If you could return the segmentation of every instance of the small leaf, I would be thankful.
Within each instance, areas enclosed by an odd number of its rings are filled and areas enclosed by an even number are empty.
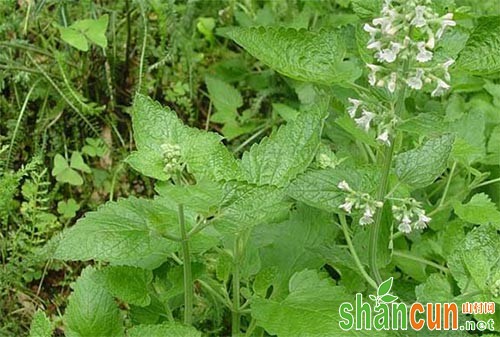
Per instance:
[[[76,201],[72,198],[71,198],[66,201],[61,201],[58,203],[57,210],[64,218],[73,218],[76,214],[80,207]]]
[[[393,277],[391,277],[379,285],[377,292],[378,297],[381,297],[385,295],[389,294],[390,291],[392,287],[393,281]]]
[[[500,230],[500,212],[497,208],[495,204],[491,200],[487,194],[483,193],[478,193],[480,194],[475,194],[467,204],[463,204],[457,203],[454,205],[455,213],[463,220],[473,224],[478,224],[485,225],[489,223],[494,223]]]
[[[55,176],[59,175],[61,173],[68,168],[69,168],[69,166],[66,160],[62,155],[58,154],[56,154],[54,158],[54,166],[52,170],[52,175]]]
[[[31,323],[29,337],[52,337],[52,328],[51,323],[43,311],[38,310],[34,315]]]
[[[89,166],[87,165],[86,165],[80,152],[76,151],[75,150],[72,154],[70,162],[70,166],[71,168],[79,170],[86,173],[90,173],[92,172]]]
[[[89,48],[88,43],[86,38],[82,33],[71,28],[59,26],[57,26],[61,34],[61,36],[62,40],[81,51],[88,51]]]

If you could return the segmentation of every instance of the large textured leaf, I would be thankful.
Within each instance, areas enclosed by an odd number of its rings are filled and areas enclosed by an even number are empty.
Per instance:
[[[290,182],[296,175],[302,173],[307,168],[314,157],[320,142],[325,115],[326,105],[322,102],[312,107],[309,112],[304,112],[291,122],[279,128],[278,131],[265,138],[258,144],[253,145],[249,151],[244,153],[241,163],[244,179],[252,183],[259,185],[272,185],[280,187],[284,186]]]
[[[286,294],[288,289],[287,284],[290,277],[295,273],[307,268],[320,268],[326,262],[315,249],[334,240],[336,229],[329,214],[299,203],[298,209],[290,214],[290,219],[279,223],[262,225],[255,228],[249,244],[259,249],[262,270],[274,270],[276,274],[272,281],[274,299],[282,293]]]
[[[291,78],[303,81],[324,84],[330,84],[353,80],[361,75],[361,70],[349,61],[343,61],[346,51],[345,43],[336,31],[326,30],[315,32],[278,27],[254,27],[250,28],[235,28],[229,31],[227,35],[248,51],[252,55],[275,70]]]
[[[444,135],[444,136],[427,141],[422,147],[408,151],[397,156],[395,166],[396,172],[401,180],[417,188],[425,187],[430,184],[441,175],[446,168],[449,155],[452,148],[454,137],[451,135]]]
[[[135,169],[145,175],[161,180],[165,180],[169,177],[163,170],[164,166],[162,145],[168,143],[180,146],[182,160],[187,164],[188,170],[198,177],[207,176],[216,180],[230,180],[238,177],[238,168],[237,161],[227,149],[220,142],[222,137],[217,134],[190,128],[184,125],[170,109],[161,107],[158,103],[143,95],[137,95],[134,101],[132,116],[134,134],[137,150],[127,158],[127,162]]]
[[[477,26],[469,38],[465,47],[460,54],[457,64],[457,67],[477,75],[485,75],[494,74],[500,72],[500,59],[498,56],[500,53],[500,16],[481,17]]]
[[[263,299],[256,299],[252,304],[252,316],[257,319],[257,324],[263,327],[268,333],[282,337],[302,337],[363,336],[386,336],[386,332],[360,330],[342,331],[339,325],[340,318],[339,307],[344,301],[354,303],[354,296],[347,294],[344,288],[335,286],[330,279],[321,279],[316,271],[306,270],[296,274],[291,278],[289,287],[290,293],[287,298],[280,302]]]
[[[141,306],[146,306],[150,304],[151,300],[148,291],[148,287],[153,279],[153,275],[152,271],[134,267],[126,266],[109,266],[99,272],[96,277],[101,284],[114,296],[130,304]]]
[[[95,277],[97,271],[91,267],[87,267],[73,286],[73,292],[69,299],[69,303],[63,318],[65,323],[65,335],[68,337],[87,337],[94,336],[123,337],[123,326],[122,317],[112,296],[97,283]]]
[[[351,168],[339,168],[332,169],[309,170],[297,177],[286,189],[288,195],[311,206],[331,212],[339,212],[339,207],[345,200],[346,194],[336,186],[339,182],[345,180],[353,189],[360,190],[364,192],[370,192],[370,181],[374,180],[371,174],[359,172]]]
[[[146,268],[155,268],[165,260],[167,255],[175,250],[176,245],[160,235],[167,232],[170,226],[178,224],[177,213],[163,206],[159,201],[140,199],[131,197],[127,199],[122,199],[117,202],[109,202],[94,212],[89,212],[72,227],[63,233],[56,251],[54,257],[63,260],[94,260],[110,262],[117,264],[135,266]]]
[[[129,337],[169,337],[201,337],[201,333],[196,330],[195,328],[186,326],[176,323],[162,323],[164,324],[152,325],[139,325],[134,327],[127,331]]]
[[[216,219],[215,223],[219,229],[231,232],[236,232],[264,223],[270,223],[282,220],[288,216],[288,212],[290,207],[290,203],[286,201],[286,196],[283,190],[270,186],[255,186],[243,183],[228,183],[226,186],[226,195],[224,201],[224,205]]]

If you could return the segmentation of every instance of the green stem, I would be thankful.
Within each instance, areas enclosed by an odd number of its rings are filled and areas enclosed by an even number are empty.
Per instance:
[[[457,165],[457,164],[456,160],[453,164],[452,168],[449,175],[442,198],[441,199],[438,207],[442,207],[446,198],[454,173],[455,170]]]
[[[232,289],[233,294],[232,317],[232,337],[236,337],[240,336],[240,320],[240,273],[239,266],[240,268],[241,238],[237,234],[234,240],[233,255],[233,266]]]
[[[397,250],[393,251],[393,255],[396,256],[410,260],[424,264],[428,265],[440,270],[445,273],[448,273],[448,268],[445,267],[429,260],[422,258],[409,254],[406,253],[402,251],[395,251]]]
[[[358,256],[351,240],[347,223],[345,215],[341,214],[343,215],[339,215],[340,220],[345,239],[346,241],[351,254],[361,274],[370,285],[375,289],[377,289],[377,283],[369,276],[361,262]]]
[[[181,234],[182,246],[183,265],[184,285],[184,324],[188,325],[192,325],[193,298],[194,296],[192,274],[190,254],[189,241],[187,234],[185,223],[184,208],[182,204],[178,204],[178,208],[179,222]]]
[[[497,183],[500,182],[500,178],[497,178],[487,181],[481,183],[477,185],[472,188],[473,189],[485,186],[491,184]]]
[[[371,226],[369,244],[369,260],[370,268],[375,280],[379,285],[383,281],[379,271],[377,258],[379,237],[380,230],[383,212],[383,207],[375,214],[375,223]],[[385,203],[385,197],[387,193],[390,173],[394,151],[395,138],[393,139],[389,147],[384,147],[382,176],[380,181],[378,190],[376,195],[376,199]],[[400,116],[404,109],[406,91],[406,87],[404,84],[399,91],[394,111],[395,116]],[[403,76],[407,73],[409,65],[408,58],[404,63],[402,72]]]

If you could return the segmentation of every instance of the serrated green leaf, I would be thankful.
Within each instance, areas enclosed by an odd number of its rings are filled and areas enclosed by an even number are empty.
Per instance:
[[[325,259],[314,249],[334,240],[336,232],[329,213],[320,211],[299,203],[298,209],[290,213],[290,219],[279,223],[271,224],[267,223],[254,228],[248,245],[258,247],[261,261],[261,265],[264,270],[273,270],[275,274],[273,281],[273,294],[274,298],[286,293],[288,280],[293,274],[307,268],[319,268],[325,264]]]
[[[130,304],[141,306],[148,306],[151,301],[148,290],[149,285],[153,279],[153,275],[152,271],[134,267],[124,266],[108,266],[97,273],[96,278],[110,294]]]
[[[203,180],[194,185],[186,185],[180,186],[167,183],[161,184],[157,184],[156,189],[160,196],[170,199],[178,204],[182,204],[186,207],[202,214],[208,214],[216,209],[223,199],[223,193],[222,186],[216,183],[207,180]]]
[[[123,337],[124,334],[122,317],[116,304],[112,296],[97,283],[95,278],[97,271],[92,267],[88,267],[83,270],[81,275],[73,286],[73,293],[69,296],[68,304],[63,318],[65,325],[65,335],[68,337],[85,337],[94,336]]]
[[[500,262],[498,253],[500,250],[500,237],[496,228],[491,225],[485,225],[474,228],[458,246],[454,253],[449,257],[448,264],[451,273],[457,282],[461,290],[464,292],[472,293],[479,290],[489,292],[489,285],[493,280],[489,278],[496,274],[500,275]]]
[[[172,225],[177,227],[177,213],[165,207],[161,202],[130,197],[116,202],[110,202],[100,207],[97,211],[88,213],[72,227],[64,231],[59,242],[53,258],[64,260],[93,260],[110,262],[115,264],[135,266],[146,268],[155,268],[165,261],[168,254],[174,251],[177,245],[161,236],[162,233],[167,233]]]
[[[151,325],[139,325],[133,327],[127,331],[129,337],[170,337],[201,337],[201,333],[194,328],[182,325],[178,323],[161,323],[163,324]]]
[[[91,168],[87,165],[86,165],[80,152],[76,151],[75,150],[72,154],[70,161],[70,166],[71,168],[79,170],[86,173],[91,173]]]
[[[467,204],[463,204],[457,203],[454,206],[455,213],[463,220],[470,223],[475,224],[480,224],[485,225],[489,223],[495,224],[500,230],[500,212],[495,205],[491,200],[487,194],[483,193],[478,193],[480,194],[475,194]]]
[[[331,168],[318,170],[309,170],[297,177],[286,189],[287,194],[293,198],[311,206],[330,212],[340,212],[339,207],[344,201],[346,196],[344,192],[338,188],[339,182],[345,180],[353,189],[360,190],[364,192],[369,192],[369,183],[366,181],[372,178],[368,175],[364,175],[351,168],[346,168],[338,167],[334,169]]]
[[[442,274],[434,273],[429,276],[425,283],[419,284],[415,289],[416,296],[418,301],[422,303],[429,303],[450,302],[453,298],[453,292],[449,281]]]
[[[267,222],[277,222],[287,218],[291,202],[287,202],[285,193],[280,189],[270,186],[254,186],[242,183],[231,182],[226,185],[226,197],[224,202],[225,206],[221,209],[218,217],[214,224],[220,229],[225,231],[236,232]]]
[[[291,122],[279,128],[276,132],[265,138],[258,144],[253,145],[249,151],[244,153],[241,162],[241,167],[243,172],[243,176],[246,181],[260,185],[271,185],[282,187],[286,185],[298,174],[304,172],[313,159],[320,143],[322,130],[324,122],[326,106],[323,102],[312,108],[309,112],[304,112]]]
[[[396,158],[395,168],[396,172],[400,179],[416,188],[421,188],[427,186],[432,183],[441,175],[446,168],[449,155],[452,149],[454,138],[452,135],[445,135],[439,138],[432,139],[424,143],[422,147],[399,154]]]
[[[302,81],[324,84],[330,84],[356,80],[361,75],[361,71],[352,61],[344,61],[346,50],[345,42],[341,38],[339,32],[328,30],[317,32],[278,27],[254,27],[250,28],[233,28],[226,34],[255,57],[273,69],[291,78]]]
[[[216,181],[236,179],[240,174],[237,161],[221,142],[221,136],[213,133],[190,128],[184,125],[170,109],[161,107],[158,103],[145,96],[139,94],[135,97],[132,114],[132,120],[137,151],[132,153],[126,160],[133,168],[145,175],[161,180],[166,180],[169,176],[163,171],[164,165],[161,146],[166,143],[180,145],[182,160],[186,163],[189,171],[199,178],[206,176]]]
[[[452,156],[464,164],[468,165],[481,158],[485,155],[485,135],[486,119],[483,109],[479,108],[474,108],[459,119],[449,124],[449,131],[455,134],[456,140],[453,146]]]
[[[386,336],[386,332],[356,330],[344,331],[339,326],[340,317],[339,312],[339,306],[344,302],[354,302],[354,296],[346,293],[345,289],[334,285],[330,279],[321,279],[316,271],[306,270],[295,274],[291,279],[289,287],[290,293],[283,301],[276,301],[264,299],[255,299],[252,304],[252,316],[257,319],[257,324],[265,329],[269,334],[281,337],[320,337],[343,336],[347,337],[366,336]]]
[[[469,38],[464,49],[461,52],[456,67],[477,75],[488,75],[500,72],[500,60],[498,56],[500,52],[500,16],[487,16],[479,19],[478,24]]]
[[[210,76],[206,76],[205,80],[210,98],[215,107],[216,111],[223,116],[225,116],[221,122],[225,122],[226,119],[233,120],[236,118],[237,109],[243,105],[243,100],[239,91],[229,84],[217,78]],[[211,117],[213,121],[215,115]],[[216,122],[220,121],[214,120]]]
[[[52,328],[51,323],[43,311],[39,310],[34,314],[31,324],[30,328],[29,337],[52,337]]]
[[[351,0],[353,10],[357,14],[362,18],[370,18],[377,17],[380,13],[381,8],[382,10],[382,0],[373,0],[369,1],[363,0]]]

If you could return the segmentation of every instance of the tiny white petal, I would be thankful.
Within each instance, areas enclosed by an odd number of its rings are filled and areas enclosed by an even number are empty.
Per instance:
[[[378,140],[387,145],[390,145],[389,134],[390,133],[386,130],[378,136],[377,139]]]
[[[353,206],[355,204],[351,201],[345,201],[344,204],[340,205],[339,208],[343,209],[345,211],[350,214]]]
[[[392,72],[390,76],[390,78],[388,82],[388,90],[392,93],[394,93],[396,88],[397,80],[397,73],[393,72]]]
[[[371,121],[375,115],[375,114],[366,110],[363,110],[362,115],[360,118],[356,118],[355,121],[357,125],[367,131],[369,130]]]
[[[368,43],[367,48],[368,49],[375,49],[380,50],[382,46],[380,41],[375,41]]]
[[[365,25],[363,27],[364,31],[365,31],[371,34],[375,34],[380,31],[380,30],[374,27],[373,27],[367,23],[365,23]]]
[[[432,60],[433,54],[432,52],[428,51],[425,47],[425,43],[423,42],[418,42],[417,47],[419,51],[419,52],[416,57],[417,61],[420,62],[427,62],[431,60]]]
[[[407,234],[411,233],[412,229],[410,225],[410,224],[403,222],[399,224],[398,229],[401,232]]]
[[[351,190],[349,184],[344,180],[340,182],[339,181],[338,188],[345,191],[349,191]]]
[[[450,87],[447,83],[440,79],[437,80],[438,83],[436,87],[432,93],[431,94],[433,97],[443,95]]]

